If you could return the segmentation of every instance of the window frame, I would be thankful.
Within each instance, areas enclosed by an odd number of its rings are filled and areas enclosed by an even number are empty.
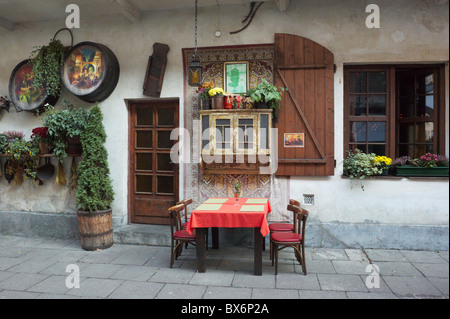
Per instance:
[[[433,70],[436,77],[434,89],[439,91],[435,95],[434,104],[435,110],[433,118],[434,128],[434,153],[439,154],[446,154],[445,135],[445,68],[445,64],[368,64],[366,65],[344,65],[344,141],[343,145],[344,149],[344,154],[351,149],[351,144],[358,144],[350,142],[351,127],[350,123],[356,121],[370,122],[373,120],[383,121],[383,116],[354,116],[350,115],[350,72],[357,72],[386,71],[387,100],[386,105],[386,156],[393,158],[399,157],[399,123],[397,102],[396,71],[400,69],[424,69]],[[364,144],[372,144],[367,141]],[[414,122],[420,122],[419,120]]]

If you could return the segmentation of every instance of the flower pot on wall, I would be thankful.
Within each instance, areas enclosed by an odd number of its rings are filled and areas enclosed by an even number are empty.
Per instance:
[[[66,138],[67,144],[66,153],[70,155],[78,155],[82,154],[82,147],[79,136],[77,136],[72,138],[68,137]]]
[[[213,96],[212,99],[212,109],[224,109],[224,96]]]
[[[200,109],[203,110],[207,110],[211,109],[211,99],[209,98],[207,99],[199,99]]]

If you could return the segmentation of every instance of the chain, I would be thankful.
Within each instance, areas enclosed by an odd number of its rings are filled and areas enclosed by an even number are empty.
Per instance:
[[[197,30],[198,32],[197,27],[197,23],[198,19],[197,21],[198,5],[198,0],[195,0],[195,46],[194,55],[197,56]]]

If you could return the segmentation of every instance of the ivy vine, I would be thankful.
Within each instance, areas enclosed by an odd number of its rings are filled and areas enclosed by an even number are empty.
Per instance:
[[[39,89],[45,86],[47,95],[50,96],[56,97],[60,94],[61,86],[61,70],[64,63],[65,48],[61,41],[53,39],[47,46],[35,47],[31,54],[30,61],[33,67],[34,80],[33,85],[35,89]]]

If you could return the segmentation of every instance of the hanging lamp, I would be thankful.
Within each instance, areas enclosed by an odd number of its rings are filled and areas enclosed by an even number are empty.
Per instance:
[[[195,46],[193,55],[191,56],[189,65],[188,70],[188,81],[190,86],[200,86],[202,82],[202,68],[200,64],[200,60],[198,55],[197,54],[197,24],[198,4],[198,0],[195,0]]]

